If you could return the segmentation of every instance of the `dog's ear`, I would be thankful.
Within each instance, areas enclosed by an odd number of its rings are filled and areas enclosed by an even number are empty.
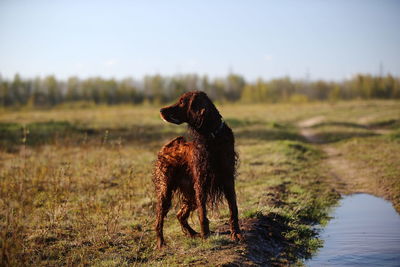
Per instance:
[[[192,95],[190,102],[189,109],[191,117],[192,117],[194,126],[198,129],[202,127],[206,118],[207,114],[207,105],[206,100],[202,92],[199,93],[197,92]]]
[[[202,106],[201,96],[200,96],[197,92],[192,94],[190,99],[189,102],[189,111],[196,114],[201,110]]]
[[[206,108],[201,108],[199,112],[198,111],[197,120],[196,126],[199,128],[201,128],[203,126],[206,116]]]

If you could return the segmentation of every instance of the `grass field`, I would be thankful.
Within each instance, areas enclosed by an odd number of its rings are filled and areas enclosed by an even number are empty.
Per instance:
[[[329,211],[337,202],[341,193],[368,192],[390,199],[400,211],[400,101],[353,101],[334,103],[233,105],[219,106],[221,113],[235,133],[240,162],[236,186],[241,224],[247,240],[241,243],[230,242],[227,230],[228,212],[225,204],[210,213],[212,236],[206,240],[186,238],[183,234],[175,218],[176,208],[171,209],[166,221],[165,234],[168,247],[160,251],[155,249],[154,216],[154,193],[151,174],[156,154],[163,144],[171,138],[185,133],[186,127],[166,124],[159,118],[158,107],[146,106],[132,106],[100,107],[88,109],[14,110],[1,110],[0,118],[0,265],[45,265],[49,266],[70,265],[125,266],[223,265],[229,263],[240,263],[250,265],[270,264],[274,265],[301,264],[301,260],[311,256],[322,244],[313,226],[329,221]],[[327,164],[330,149],[335,151],[351,170]],[[351,179],[350,172],[356,176],[360,173],[367,178],[358,182],[345,181]],[[303,136],[301,128],[311,131],[315,142]],[[314,117],[314,124],[300,126],[301,122]],[[198,229],[197,215],[188,220]]]

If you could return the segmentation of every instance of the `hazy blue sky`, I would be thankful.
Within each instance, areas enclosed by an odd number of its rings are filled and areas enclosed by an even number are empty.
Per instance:
[[[231,70],[251,80],[257,77],[271,78],[288,75],[294,78],[305,78],[308,69],[312,79],[342,79],[359,72],[378,74],[381,61],[385,71],[400,76],[400,1],[379,0],[309,1],[217,1],[123,1],[113,0],[107,1],[83,0],[79,1],[43,0],[0,0],[0,72],[3,77],[11,77],[17,72],[26,77],[53,74],[62,79],[75,74],[81,77],[98,76],[122,78],[128,76],[139,78],[146,74],[164,74],[189,73],[208,74],[212,77],[225,75]]]

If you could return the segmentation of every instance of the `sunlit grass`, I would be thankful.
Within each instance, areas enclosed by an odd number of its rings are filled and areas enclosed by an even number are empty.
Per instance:
[[[185,133],[185,127],[166,124],[159,119],[158,108],[147,106],[118,106],[70,110],[66,109],[6,111],[0,114],[0,216],[2,261],[11,265],[66,265],[129,266],[135,265],[170,266],[186,264],[212,265],[229,261],[236,245],[229,240],[229,236],[216,231],[229,220],[229,211],[224,204],[218,211],[210,211],[211,229],[217,232],[207,240],[190,239],[183,235],[175,218],[176,206],[171,210],[166,222],[165,233],[169,248],[163,251],[156,251],[153,227],[155,202],[151,174],[157,150],[170,138]],[[317,223],[324,224],[329,218],[329,209],[339,197],[326,178],[328,174],[321,164],[322,153],[319,148],[306,142],[296,127],[297,121],[314,116],[324,116],[326,122],[346,122],[342,124],[319,125],[314,128],[326,136],[333,135],[332,144],[342,147],[350,158],[365,163],[376,162],[376,172],[385,174],[380,178],[396,188],[393,192],[397,197],[400,190],[396,182],[398,157],[393,157],[399,147],[395,134],[367,137],[353,134],[370,130],[353,126],[349,122],[365,125],[394,120],[390,127],[397,129],[399,105],[392,101],[367,102],[313,103],[296,106],[287,104],[263,105],[229,105],[220,107],[221,113],[235,131],[240,162],[236,186],[240,216],[243,220],[265,216],[275,216],[284,229],[282,233],[290,244],[283,257],[292,261],[310,255],[321,244],[311,227]],[[197,213],[188,220],[198,230]],[[335,131],[350,133],[345,138],[335,135]],[[366,155],[365,151],[375,151]],[[380,148],[374,150],[376,143]]]

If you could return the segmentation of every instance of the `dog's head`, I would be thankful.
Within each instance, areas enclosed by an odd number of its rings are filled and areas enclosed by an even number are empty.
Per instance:
[[[179,99],[178,102],[170,106],[165,107],[160,110],[161,117],[164,121],[176,124],[188,123],[191,126],[197,129],[202,128],[208,124],[213,120],[217,119],[220,120],[221,116],[212,102],[204,92],[198,91],[192,91],[183,94]]]

